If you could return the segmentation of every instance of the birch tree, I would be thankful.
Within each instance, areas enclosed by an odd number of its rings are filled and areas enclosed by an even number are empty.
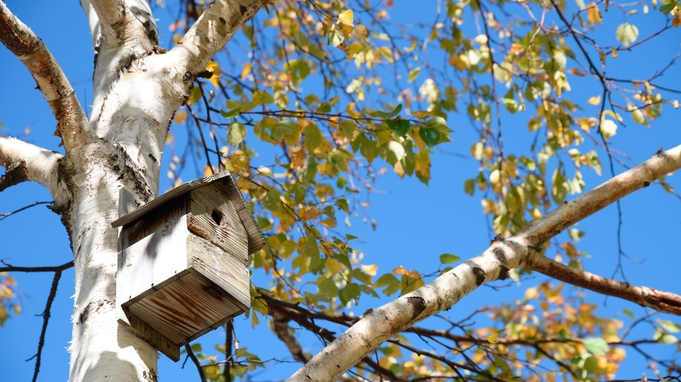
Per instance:
[[[72,266],[76,273],[70,367],[70,381],[120,380],[157,381],[157,352],[117,318],[115,283],[118,232],[110,223],[118,218],[118,193],[125,188],[143,205],[159,195],[162,179],[179,186],[183,177],[203,176],[227,170],[234,174],[267,239],[265,248],[251,256],[251,270],[270,279],[267,285],[252,285],[250,322],[283,342],[294,360],[304,364],[289,380],[326,381],[345,379],[415,380],[446,377],[455,380],[613,380],[629,349],[638,351],[641,344],[678,347],[679,323],[666,315],[681,315],[681,296],[649,285],[631,285],[623,276],[606,277],[586,271],[575,223],[642,188],[659,187],[675,195],[667,175],[681,167],[681,147],[647,148],[651,159],[632,167],[613,145],[618,126],[636,124],[654,127],[664,108],[673,114],[679,89],[667,77],[679,56],[671,49],[661,67],[614,78],[621,62],[646,65],[636,54],[681,24],[681,7],[675,2],[630,4],[607,2],[590,3],[445,1],[428,3],[429,23],[391,22],[394,2],[223,0],[149,4],[148,0],[81,0],[94,50],[92,109],[87,114],[62,70],[43,42],[0,0],[0,42],[26,66],[52,111],[63,148],[40,147],[16,138],[0,135],[0,191],[27,181],[42,184],[55,200],[48,207],[60,217],[72,244],[73,262],[40,270],[55,272],[53,292],[63,270]],[[478,198],[495,239],[480,255],[463,260],[451,254],[441,254],[439,270],[397,268],[379,275],[370,259],[364,259],[350,221],[363,219],[376,228],[368,204],[376,177],[389,168],[399,176],[429,184],[433,156],[444,155],[441,147],[453,147],[480,165],[462,186],[471,197]],[[474,314],[490,316],[480,328],[443,320],[439,331],[418,323],[448,309],[479,287],[502,280],[520,284],[539,273],[554,281],[527,288],[524,303],[483,306]],[[202,380],[223,381],[242,377],[264,365],[257,355],[236,344],[233,324],[226,324],[227,339],[216,354],[185,347]],[[566,283],[650,309],[630,326],[646,321],[654,330],[652,338],[628,340],[620,319],[593,314],[594,306],[562,289]],[[644,352],[652,378],[677,377],[681,370],[674,356],[662,360]],[[159,42],[160,27],[152,13],[165,6],[181,12],[176,22],[162,27],[173,35],[170,47]],[[450,143],[457,136],[452,121],[466,120],[475,133],[472,142]],[[327,347],[312,356],[296,331],[312,332]],[[3,275],[2,322],[13,305],[11,278]],[[362,312],[356,311],[359,301],[382,295],[394,300]],[[594,86],[598,94],[584,100],[570,91],[574,86]],[[584,171],[610,177],[598,187],[586,186]],[[523,151],[503,144],[510,136],[526,142]],[[203,164],[198,174],[186,169],[193,160]],[[8,263],[2,271],[28,271]],[[169,174],[161,174],[162,163],[170,163]],[[336,339],[336,327],[349,328]],[[167,143],[183,142],[181,149]]]

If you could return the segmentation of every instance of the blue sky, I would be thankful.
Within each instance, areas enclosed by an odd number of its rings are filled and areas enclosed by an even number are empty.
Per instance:
[[[352,219],[351,233],[361,237],[360,243],[368,263],[378,263],[380,273],[398,266],[430,273],[438,269],[440,253],[453,253],[464,259],[477,255],[487,248],[491,236],[477,196],[469,197],[463,193],[463,181],[477,174],[478,162],[447,153],[467,154],[475,135],[466,117],[454,115],[448,119],[454,131],[453,142],[445,145],[434,159],[430,187],[412,179],[401,180],[389,171],[378,179],[369,211],[378,224],[376,232],[358,219]],[[628,255],[643,262],[636,264],[625,260],[625,271],[630,282],[681,293],[678,271],[681,255],[674,239],[679,236],[681,204],[678,198],[653,185],[622,200],[623,222],[623,248]],[[7,0],[8,7],[44,40],[72,82],[83,105],[87,105],[92,93],[91,86],[93,53],[85,16],[77,1],[60,2]],[[11,135],[57,151],[58,139],[52,136],[56,122],[24,66],[2,46],[0,54],[0,119],[6,127],[0,134]],[[14,265],[31,266],[63,264],[73,258],[66,233],[57,216],[41,205],[0,222],[0,257]],[[7,380],[28,380],[33,375],[34,361],[24,361],[35,354],[42,320],[38,315],[43,311],[53,274],[16,274],[23,312],[9,320],[0,331],[0,368]],[[71,330],[73,271],[68,269],[64,274],[56,297],[48,330],[39,381],[59,381],[68,379],[68,347]],[[637,163],[646,160],[662,146],[666,149],[681,143],[678,111],[666,105],[665,116],[648,128],[629,122],[613,139],[614,147],[626,153]],[[606,276],[612,275],[617,261],[617,210],[612,206],[578,224],[578,229],[588,231],[579,248],[593,256],[584,262],[587,270]],[[483,286],[446,313],[455,320],[466,316],[481,305],[521,299],[525,289],[546,279],[539,274],[520,284],[498,290]],[[284,347],[269,333],[265,324],[251,330],[249,320],[241,316],[236,320],[240,345],[255,351],[264,359],[291,360]],[[678,30],[672,30],[632,53],[621,52],[621,56],[633,54],[658,67],[680,51]],[[50,196],[41,186],[25,183],[0,193],[0,213],[9,212],[36,201],[50,201]],[[613,314],[629,323],[621,312],[626,307],[640,317],[646,310],[633,304],[592,294],[588,300],[601,306],[600,314]],[[504,118],[506,146],[510,148],[527,146],[524,116]],[[198,377],[190,364],[183,368],[161,356],[159,370],[162,381],[187,381]],[[254,381],[283,379],[300,366],[295,363],[268,361],[268,371],[253,377]],[[622,377],[639,378],[646,364],[630,351],[631,360],[624,365]],[[570,96],[582,100],[598,94],[598,88],[577,82]],[[391,15],[396,22],[415,17],[431,20],[426,11],[415,15],[408,7],[398,7]],[[172,21],[169,11],[156,10],[163,41],[169,41],[168,23]],[[660,17],[635,19],[643,36],[659,27]],[[225,340],[222,331],[218,330],[200,339],[205,350]],[[586,170],[587,191],[606,180],[609,173],[604,165],[604,174],[601,178]],[[612,76],[627,76],[645,69],[612,66]],[[389,300],[364,298],[356,312],[381,305]],[[671,87],[679,84],[680,69],[671,68],[664,81]],[[308,338],[306,350],[315,353],[323,348],[313,339]],[[668,356],[673,349],[661,349],[660,357]],[[643,329],[639,336],[652,336],[652,331]],[[608,25],[613,40],[616,25]],[[669,181],[680,189],[679,182],[672,177]],[[423,1],[433,8],[436,1]],[[659,316],[680,323],[678,318]],[[166,190],[168,183],[166,179],[161,188]],[[616,165],[617,174],[624,169]],[[433,320],[424,325],[436,325]]]

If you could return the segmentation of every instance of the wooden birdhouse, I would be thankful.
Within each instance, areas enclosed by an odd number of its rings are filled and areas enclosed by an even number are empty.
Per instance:
[[[264,238],[229,172],[221,173],[184,184],[137,208],[131,194],[121,189],[119,213],[120,218],[112,223],[112,227],[120,227],[118,265],[116,284],[117,303],[126,315],[120,318],[135,328],[140,337],[175,361],[180,359],[180,347],[223,324],[250,308],[249,255],[261,249],[264,244]]]

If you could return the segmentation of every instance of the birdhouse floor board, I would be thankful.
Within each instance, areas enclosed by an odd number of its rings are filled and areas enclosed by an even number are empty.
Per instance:
[[[198,272],[190,269],[179,278],[170,283],[138,300],[124,306],[130,313],[146,323],[174,343],[181,346],[219,326],[231,318],[243,312],[243,310],[231,302],[229,296],[217,286]]]

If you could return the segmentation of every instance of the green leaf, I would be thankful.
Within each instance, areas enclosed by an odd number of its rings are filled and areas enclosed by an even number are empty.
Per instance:
[[[428,128],[424,127],[420,129],[419,134],[428,147],[432,148],[439,143],[440,139],[440,133],[434,128]]]
[[[194,104],[199,101],[202,95],[202,92],[200,87],[198,86],[194,86],[191,91],[190,96],[186,102],[188,105]]]
[[[399,114],[403,107],[402,104],[398,104],[391,112],[386,112],[378,111],[374,112],[375,115],[381,118],[383,118],[387,119],[392,118]]]
[[[244,125],[238,122],[234,122],[229,125],[228,132],[228,142],[230,146],[236,147],[242,142],[246,135],[246,130]]]
[[[679,3],[675,1],[661,6],[660,5],[659,11],[666,15],[668,15],[678,4]]]
[[[390,296],[400,290],[400,282],[394,275],[390,273],[386,273],[380,277],[373,285],[373,288],[377,289],[384,288],[383,292],[386,296]]]
[[[634,42],[637,38],[639,34],[638,28],[635,25],[624,22],[616,30],[616,36],[619,41],[625,46],[627,46]]]
[[[386,120],[386,124],[387,124],[389,129],[395,133],[397,135],[401,137],[405,135],[406,134],[408,130],[410,125],[408,120],[404,120],[397,118],[399,119],[391,120]]]
[[[661,329],[660,328],[656,328],[653,337],[653,339],[659,343],[666,344],[673,344],[679,342],[678,338],[672,335],[665,332]]]
[[[421,70],[421,67],[418,67],[408,73],[408,82],[411,83],[417,78]]]
[[[225,119],[234,118],[240,114],[241,109],[237,107],[237,108],[229,110],[230,111],[220,111],[220,113]]]
[[[603,338],[593,337],[589,338],[583,340],[583,344],[588,351],[594,355],[603,355],[608,349],[608,344]]]
[[[447,254],[441,254],[440,257],[440,262],[443,264],[449,264],[454,263],[460,260],[460,257],[459,257],[455,255],[446,253]]]
[[[324,138],[321,132],[318,127],[314,124],[309,124],[305,129],[304,134],[305,138],[304,139],[304,143],[307,150],[311,152],[318,147],[323,142]]]
[[[321,276],[317,283],[319,289],[319,293],[325,296],[334,297],[338,295],[338,288],[335,282],[332,277],[328,278]]]
[[[351,300],[355,300],[356,303],[359,299],[361,291],[360,285],[355,283],[349,283],[347,286],[339,291],[338,296],[340,299],[342,304],[345,305]]]
[[[680,326],[675,323],[674,322],[665,320],[657,319],[657,321],[663,328],[669,332],[673,333],[677,333],[681,330],[681,326]]]

